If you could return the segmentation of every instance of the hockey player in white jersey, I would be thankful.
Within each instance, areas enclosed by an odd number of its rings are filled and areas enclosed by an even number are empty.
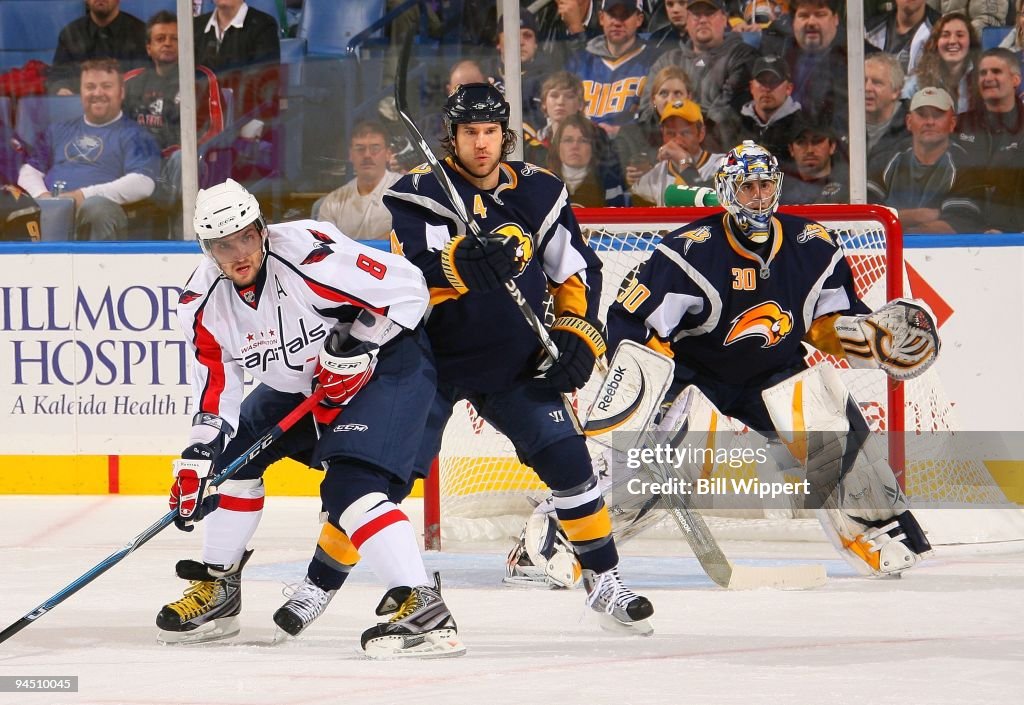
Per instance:
[[[321,613],[343,581],[354,550],[400,600],[378,608],[378,615],[391,614],[393,618],[364,632],[361,643],[368,656],[450,655],[464,652],[452,617],[441,597],[439,579],[429,580],[409,521],[390,496],[411,482],[416,453],[436,386],[436,373],[421,322],[429,297],[422,273],[405,259],[355,243],[329,223],[306,221],[266,225],[255,198],[233,180],[198,192],[194,226],[205,257],[179,296],[178,314],[192,359],[191,379],[197,412],[185,451],[174,463],[170,504],[178,510],[177,527],[191,532],[193,523],[205,517],[202,561],[179,561],[176,574],[191,583],[184,597],[163,607],[156,619],[162,642],[189,643],[229,637],[239,632],[242,569],[253,552],[246,548],[259,523],[264,503],[263,472],[273,462],[286,456],[325,471],[320,494],[327,519],[304,582],[273,618],[284,630],[295,634]],[[317,384],[325,389],[324,403],[218,488],[208,485],[212,477],[308,396]],[[243,401],[243,376],[246,372],[260,383]]]

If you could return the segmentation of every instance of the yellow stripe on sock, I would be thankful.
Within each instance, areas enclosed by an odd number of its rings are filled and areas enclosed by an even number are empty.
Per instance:
[[[607,507],[603,507],[595,513],[582,518],[569,520],[559,520],[570,541],[575,542],[587,541],[602,538],[611,534],[612,527]]]
[[[360,555],[346,534],[330,523],[324,523],[317,545],[333,560],[343,565],[352,566],[359,561]]]

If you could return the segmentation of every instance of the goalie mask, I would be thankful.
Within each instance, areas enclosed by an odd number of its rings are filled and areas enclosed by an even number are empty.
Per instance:
[[[777,159],[768,151],[752,141],[747,140],[729,152],[723,159],[714,179],[716,192],[719,202],[731,215],[743,234],[754,242],[763,242],[767,240],[771,220],[778,206],[783,175],[779,169]],[[756,182],[760,182],[759,189],[753,187]]]
[[[222,183],[199,191],[196,198],[194,224],[197,237],[204,252],[220,265],[239,257],[251,256],[257,246],[266,249],[267,227],[256,198],[242,186],[231,178]],[[260,234],[259,242],[232,242],[231,237],[254,222]]]

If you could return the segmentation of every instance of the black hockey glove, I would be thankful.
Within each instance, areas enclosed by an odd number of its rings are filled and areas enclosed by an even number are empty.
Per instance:
[[[559,357],[540,377],[558,392],[567,393],[580,388],[586,383],[592,373],[596,359],[605,353],[606,345],[597,323],[575,314],[566,314],[555,320],[550,332],[551,339],[559,350]]]
[[[502,288],[505,282],[513,278],[519,271],[517,260],[517,243],[510,238],[488,236],[478,243],[471,238],[461,236],[453,239],[442,252],[442,270],[452,287],[462,293],[469,291],[486,292]]]
[[[213,466],[219,454],[216,447],[202,443],[194,443],[182,453],[181,458],[173,461],[173,472],[175,480],[170,492],[169,507],[177,512],[174,522],[178,529],[189,532],[193,530],[193,523],[200,520],[219,506],[220,497],[216,489],[209,484],[213,477]]]

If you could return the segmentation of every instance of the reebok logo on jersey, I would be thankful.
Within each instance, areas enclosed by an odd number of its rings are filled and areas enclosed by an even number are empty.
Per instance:
[[[763,348],[770,348],[781,342],[793,329],[793,317],[791,313],[782,310],[780,306],[774,301],[769,301],[757,305],[748,309],[735,318],[724,342],[726,346],[745,338],[754,337],[760,337],[764,338]]]
[[[797,237],[797,242],[803,244],[809,241],[813,238],[819,238],[830,244],[834,244],[832,237],[828,230],[823,226],[817,223],[812,223],[805,226],[803,230]]]

